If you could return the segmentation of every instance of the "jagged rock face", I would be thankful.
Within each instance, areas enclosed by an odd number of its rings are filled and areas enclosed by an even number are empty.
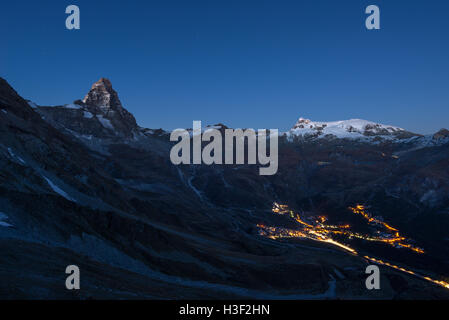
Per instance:
[[[443,128],[433,135],[433,139],[438,140],[446,139],[449,138],[449,130]]]
[[[102,107],[106,109],[110,109],[109,108],[117,110],[117,109],[121,110],[123,108],[116,92],[112,87],[110,80],[102,78],[92,85],[91,89],[82,101],[87,105]]]
[[[78,100],[71,104],[55,107],[38,107],[37,109],[45,118],[50,123],[58,127],[62,127],[83,136],[92,136],[100,138],[115,137],[134,137],[139,128],[133,115],[123,107],[117,93],[113,88],[110,80],[103,78],[93,84],[90,90],[83,100]]]
[[[104,121],[105,118],[110,121],[113,128],[126,135],[130,134],[138,127],[134,116],[125,109],[123,107],[116,91],[112,87],[111,81],[102,77],[100,80],[93,84],[92,88],[82,101],[86,106],[89,112],[95,115],[101,115],[100,121],[104,126],[109,127],[108,121]]]

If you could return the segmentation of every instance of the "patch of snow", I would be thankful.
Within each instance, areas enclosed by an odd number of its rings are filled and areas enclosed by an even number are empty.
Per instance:
[[[64,105],[64,108],[69,109],[81,109],[82,107],[78,105],[74,104],[68,104]]]
[[[26,162],[19,156],[14,153],[11,148],[8,147],[7,149],[10,155],[13,159],[17,159],[21,164],[26,164]]]
[[[226,189],[227,188],[231,188],[231,184],[230,186],[229,184],[226,180],[223,174],[223,172],[221,172],[221,178],[223,183]]]
[[[47,177],[43,176],[44,178],[52,189],[54,189],[52,190],[68,200],[73,202],[77,202],[74,199],[69,196],[66,192],[61,189],[56,185],[49,179]]]
[[[6,114],[8,113],[7,110],[3,109],[1,111]]]
[[[338,269],[334,268],[334,273],[341,279],[345,279],[345,277]]]
[[[97,119],[99,120],[103,127],[111,129],[115,129],[114,128],[111,123],[110,120],[105,118],[101,115],[97,115]]]
[[[194,175],[190,177],[189,178],[187,182],[188,185],[194,192],[199,198],[203,203],[204,201],[203,196],[201,191],[200,191],[196,188],[195,187],[192,183],[192,181],[195,177]]]
[[[437,201],[437,194],[435,190],[429,190],[420,198],[420,202],[425,203],[423,202],[434,203]]]
[[[10,227],[14,226],[4,221],[8,219],[8,216],[5,214],[1,212],[0,213],[0,226],[3,227]]]
[[[83,118],[87,118],[89,119],[93,117],[93,114],[88,111],[84,111],[83,116],[85,117]]]
[[[79,137],[84,139],[91,140],[92,140],[93,136],[94,135],[79,135]]]
[[[37,107],[37,106],[34,102],[30,101],[27,101],[28,104],[31,108],[36,109]]]
[[[0,227],[12,227],[12,225],[3,221],[0,221]]]

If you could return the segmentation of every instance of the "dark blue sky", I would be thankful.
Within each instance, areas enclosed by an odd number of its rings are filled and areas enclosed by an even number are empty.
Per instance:
[[[110,78],[125,107],[135,115],[139,124],[146,127],[173,129],[179,127],[191,127],[193,120],[202,120],[204,125],[222,122],[233,127],[289,129],[300,116],[320,121],[360,118],[403,127],[416,132],[429,133],[449,125],[449,0],[419,0],[349,0],[265,1],[259,0],[151,1],[59,0],[55,1],[2,1],[0,5],[0,76],[6,78],[24,97],[45,105],[69,103],[85,95],[93,82],[102,77]],[[381,31],[368,31],[365,27],[365,7],[370,4],[379,5],[381,12]],[[65,7],[70,4],[79,5],[81,12],[81,31],[65,30]]]

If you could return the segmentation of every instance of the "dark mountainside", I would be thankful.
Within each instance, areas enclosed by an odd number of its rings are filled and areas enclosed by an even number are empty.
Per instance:
[[[312,134],[287,133],[280,138],[279,171],[275,176],[259,176],[258,165],[207,165],[175,166],[169,160],[171,144],[168,131],[139,128],[134,117],[122,105],[109,80],[103,78],[94,84],[85,98],[68,105],[54,106],[38,106],[20,97],[6,81],[0,78],[0,258],[0,299],[99,299],[122,298],[126,299],[277,298],[293,299],[360,298],[389,299],[449,299],[449,289],[387,266],[381,266],[381,290],[367,290],[365,286],[365,269],[369,262],[363,256],[376,257],[438,280],[449,280],[449,134],[445,128],[432,136],[420,136],[398,128],[368,124],[360,131],[356,125],[347,126],[345,133],[355,133],[367,139],[347,139],[327,133],[326,125],[316,125],[303,120],[294,130],[313,130]],[[425,249],[424,255],[384,243],[372,243],[353,238],[340,241],[357,249],[358,255],[352,254],[333,244],[299,238],[272,239],[261,234],[261,225],[295,229],[299,226],[287,216],[272,213],[274,202],[287,205],[302,217],[325,216],[333,224],[349,224],[362,232],[375,234],[374,228],[347,208],[363,204],[372,215],[399,229],[402,235],[413,240],[413,246]],[[65,288],[66,267],[73,264],[81,269],[81,290],[71,292]]]

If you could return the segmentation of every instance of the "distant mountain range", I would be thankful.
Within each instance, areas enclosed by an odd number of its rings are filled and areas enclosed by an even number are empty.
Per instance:
[[[60,106],[39,106],[22,98],[5,80],[0,78],[0,257],[0,298],[144,298],[174,299],[223,298],[312,299],[335,298],[421,298],[449,298],[447,289],[401,271],[382,266],[382,291],[369,291],[364,287],[365,268],[369,262],[364,256],[375,256],[438,279],[449,279],[449,131],[444,129],[433,135],[423,136],[399,128],[361,120],[315,122],[300,118],[293,128],[280,136],[279,171],[275,176],[259,176],[257,167],[252,165],[206,165],[175,166],[169,160],[171,144],[167,131],[139,127],[134,116],[125,109],[110,81],[103,78],[94,84],[84,99]],[[261,226],[274,226],[288,235],[301,226],[288,215],[273,214],[273,203],[283,203],[309,223],[317,216],[326,216],[326,221],[336,225],[350,225],[364,234],[375,233],[374,228],[347,208],[360,204],[367,208],[376,221],[388,221],[414,242],[412,246],[424,249],[425,254],[417,254],[400,246],[391,246],[388,242],[372,243],[356,237],[346,239],[334,238],[356,249],[359,254],[354,255],[331,243],[291,237],[280,239],[262,236]],[[66,265],[79,265],[82,276],[82,291],[67,291],[64,286]]]
[[[81,139],[122,137],[137,139],[146,133],[152,133],[154,130],[139,127],[133,115],[123,107],[117,93],[112,87],[110,80],[102,78],[94,84],[83,100],[77,100],[72,103],[59,106],[39,106],[28,100],[29,105],[37,111],[48,122],[54,126],[66,131]],[[442,129],[433,135],[423,136],[398,127],[381,124],[365,120],[356,119],[328,122],[316,122],[308,119],[300,118],[289,132],[280,133],[290,140],[336,139],[349,139],[367,142],[382,143],[389,142],[413,144],[417,146],[440,145],[449,141],[449,133],[448,129]],[[158,134],[168,134],[160,129]],[[220,124],[220,127],[227,128],[227,126]]]
[[[315,122],[308,119],[300,118],[290,131],[286,133],[289,138],[301,137],[307,139],[349,139],[379,143],[389,141],[399,143],[412,143],[418,145],[434,145],[443,144],[449,141],[449,131],[446,129],[442,129],[433,135],[426,136],[414,133],[398,127],[382,124],[360,119],[354,119],[341,121],[325,122]]]

